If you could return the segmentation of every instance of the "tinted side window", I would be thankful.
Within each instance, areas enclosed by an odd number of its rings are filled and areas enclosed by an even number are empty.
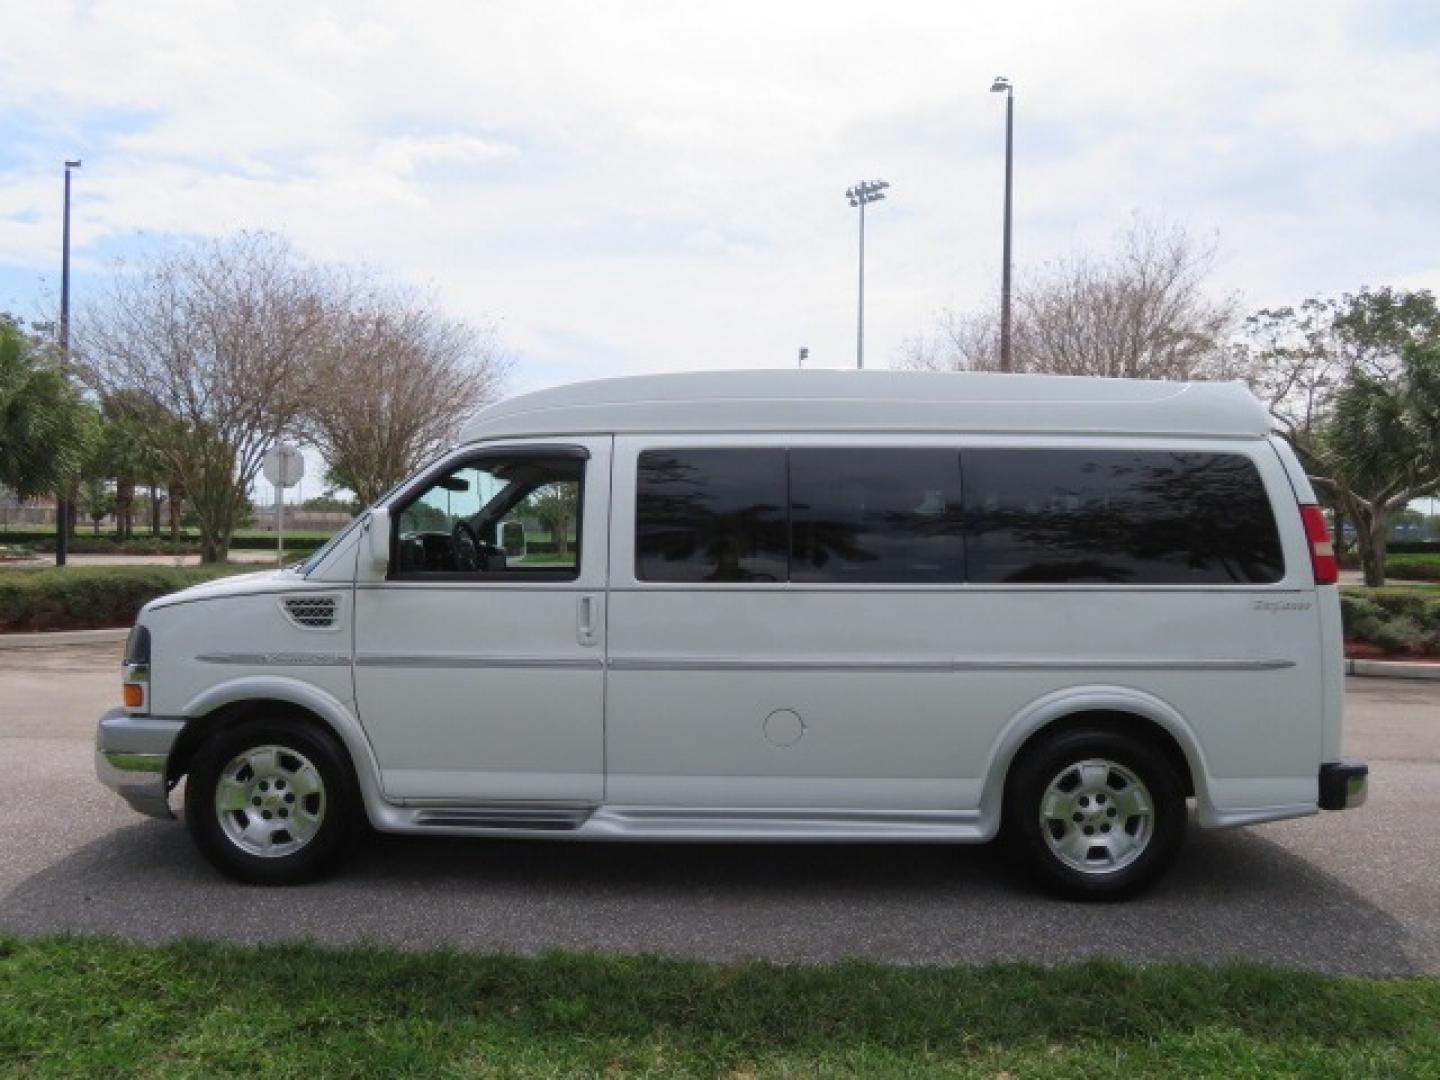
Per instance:
[[[959,582],[963,573],[963,543],[960,532],[960,475],[958,454],[952,449],[794,449],[790,451],[792,554],[790,568],[792,582]]]
[[[1262,481],[1253,463],[1242,455],[1091,450],[973,449],[962,452],[968,580],[979,582],[1077,582],[1145,584],[1269,583],[1283,577],[1283,559],[1276,525]]]
[[[692,449],[645,451],[640,454],[637,483],[636,576],[639,580],[666,582],[784,582],[787,577],[786,457],[784,449]]]

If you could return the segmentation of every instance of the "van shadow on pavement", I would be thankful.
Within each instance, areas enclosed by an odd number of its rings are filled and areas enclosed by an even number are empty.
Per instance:
[[[240,942],[310,939],[328,943],[369,942],[407,948],[451,947],[531,953],[552,949],[645,952],[719,960],[756,956],[785,961],[818,962],[854,957],[901,963],[1061,962],[1102,955],[1140,962],[1252,960],[1317,970],[1385,975],[1417,974],[1418,965],[1403,949],[1407,931],[1395,918],[1294,853],[1254,831],[1203,833],[1194,829],[1173,871],[1153,892],[1126,904],[1078,904],[1036,895],[994,848],[917,845],[815,845],[625,844],[368,836],[338,876],[309,886],[267,889],[229,883],[203,862],[178,824],[148,821],[118,828],[22,881],[0,903],[0,929],[24,935],[70,932],[113,934],[150,942],[188,937]]]

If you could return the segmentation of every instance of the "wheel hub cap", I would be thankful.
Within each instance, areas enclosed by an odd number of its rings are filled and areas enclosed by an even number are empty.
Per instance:
[[[1108,759],[1085,759],[1062,768],[1045,790],[1040,811],[1040,826],[1052,853],[1067,867],[1087,874],[1113,873],[1133,863],[1148,846],[1154,830],[1154,805],[1147,788],[1133,771]]]
[[[326,805],[324,784],[318,769],[302,754],[284,746],[268,745],[251,748],[234,757],[222,772],[216,787],[215,808],[222,829],[231,842],[248,854],[267,858],[293,854],[312,840],[323,820]]]

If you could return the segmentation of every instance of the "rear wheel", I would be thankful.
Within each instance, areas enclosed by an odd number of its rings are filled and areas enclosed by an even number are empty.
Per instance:
[[[1012,845],[1034,877],[1053,893],[1077,899],[1119,899],[1134,895],[1155,882],[1171,864],[1183,841],[1187,814],[1183,784],[1163,754],[1141,739],[1104,729],[1076,729],[1054,736],[1027,753],[1014,769],[1004,814]]]
[[[289,884],[313,879],[333,866],[354,836],[360,802],[347,756],[330,732],[299,722],[283,722],[256,718],[222,731],[199,747],[190,767],[185,799],[186,822],[197,845],[210,862],[227,875],[254,884]]]

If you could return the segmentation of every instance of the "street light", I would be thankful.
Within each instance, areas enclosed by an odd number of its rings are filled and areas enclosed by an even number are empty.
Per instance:
[[[1004,93],[1006,97],[1005,190],[1004,196],[1001,334],[1001,352],[1000,365],[1001,371],[1008,372],[1012,370],[1011,319],[1011,263],[1013,132],[1013,85],[1007,76],[996,76],[990,89],[991,93]]]
[[[61,300],[59,336],[62,370],[69,374],[70,245],[71,171],[82,166],[80,159],[68,160],[64,161],[64,197],[63,220]],[[56,510],[56,566],[66,566],[68,554],[69,503],[62,492],[58,492]]]
[[[857,369],[863,369],[864,321],[864,296],[865,206],[869,203],[882,200],[886,197],[884,191],[890,187],[889,183],[882,180],[861,182],[846,190],[845,194],[851,207],[859,207],[859,274],[857,340]]]

